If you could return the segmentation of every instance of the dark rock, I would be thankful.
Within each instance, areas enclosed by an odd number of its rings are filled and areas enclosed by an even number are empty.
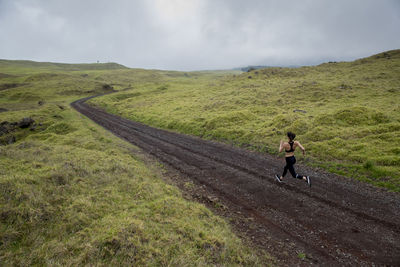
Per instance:
[[[295,112],[308,113],[304,110],[295,109],[295,110],[292,111]]]
[[[16,142],[16,140],[15,136],[12,135],[8,137],[7,142],[8,144],[12,144]]]
[[[5,210],[7,211],[2,211],[0,214],[0,222],[7,223],[9,218],[11,218],[13,214],[13,212],[9,210]]]
[[[352,89],[352,86],[348,85],[343,83],[343,85],[342,83],[339,87],[339,89]]]
[[[38,101],[38,105],[40,105],[40,106],[44,104],[44,101]]]
[[[113,91],[115,89],[113,87],[108,84],[103,84],[102,87],[103,90],[109,91]]]
[[[8,133],[9,133],[8,128],[2,125],[0,125],[0,136],[4,135]]]
[[[60,105],[56,105],[62,110],[66,109],[63,107],[65,106]]]
[[[81,74],[81,77],[88,77],[90,75],[86,74]]]
[[[36,129],[37,125],[35,124],[33,124],[30,128],[31,131],[34,131]]]
[[[253,76],[248,76],[249,79],[253,78],[251,77]]]
[[[56,185],[66,185],[67,183],[67,182],[62,174],[53,174],[51,177],[51,178]]]
[[[18,123],[18,125],[21,129],[22,128],[27,128],[33,124],[34,122],[35,121],[31,118],[28,117],[24,118]]]
[[[14,123],[9,123],[8,121],[4,121],[0,123],[0,136],[7,134],[13,131],[15,127],[13,124]]]
[[[8,111],[8,110],[4,108],[0,108],[0,112],[4,112]]]

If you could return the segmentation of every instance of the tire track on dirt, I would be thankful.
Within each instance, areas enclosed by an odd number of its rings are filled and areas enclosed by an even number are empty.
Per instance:
[[[124,125],[128,128],[152,137],[157,138],[165,142],[176,146],[191,153],[201,155],[219,163],[224,164],[241,171],[255,176],[265,180],[270,183],[275,183],[275,180],[265,175],[265,168],[263,173],[256,168],[260,166],[264,166],[266,162],[260,162],[255,167],[256,170],[251,169],[246,166],[240,166],[241,161],[235,161],[240,163],[238,164],[232,163],[232,161],[228,161],[221,157],[215,157],[219,153],[216,151],[208,151],[205,147],[211,147],[207,143],[203,144],[203,152],[199,149],[193,149],[193,145],[198,145],[191,140],[187,140],[186,135],[181,137],[187,141],[192,141],[190,142],[186,142],[182,145],[163,137],[172,133],[166,131],[161,135],[155,135],[148,131],[144,131],[138,127],[131,125],[131,121],[124,121],[120,123]],[[328,199],[325,195],[325,198],[315,193],[315,190],[309,191],[287,184],[281,184],[281,186],[288,190],[294,191],[297,193],[306,195],[330,206],[334,208],[342,209],[347,212],[350,212],[364,219],[373,220],[388,227],[392,227],[395,231],[399,232],[400,230],[398,224],[382,219],[376,216],[371,216],[364,212],[357,211],[343,205],[343,198],[337,199],[338,194],[331,194],[339,189],[332,188],[328,189],[331,195]],[[358,194],[358,198],[362,201],[363,205],[371,209],[371,205],[366,205],[364,204],[370,202],[369,199],[362,195]],[[384,210],[386,206],[379,208],[380,211]],[[107,116],[108,113],[102,112],[103,116]],[[339,188],[340,192],[347,189],[343,188]],[[324,193],[328,192],[327,188],[325,187]],[[205,149],[208,153],[204,153]],[[355,194],[355,191],[350,193]],[[282,167],[279,165],[278,169]]]
[[[296,180],[290,180],[281,185],[274,183],[273,174],[282,168],[282,163],[273,157],[249,152],[217,143],[153,128],[113,115],[92,107],[84,103],[88,98],[71,103],[74,108],[112,132],[134,144],[204,185],[213,190],[227,207],[244,211],[245,215],[255,219],[255,224],[259,229],[257,238],[275,249],[273,254],[286,264],[296,262],[297,252],[304,251],[311,262],[322,264],[400,264],[399,210],[399,195],[385,192],[329,174],[318,174],[319,178],[310,190]],[[289,252],[288,256],[281,252]]]
[[[257,163],[252,170],[247,166],[243,166],[240,164],[242,159],[238,159],[229,161],[226,160],[217,153],[221,150],[216,151],[214,148],[220,144],[216,143],[211,146],[208,143],[202,142],[202,148],[193,149],[201,140],[193,140],[193,137],[184,136],[180,136],[185,142],[183,145],[176,142],[172,139],[165,138],[165,136],[177,135],[167,131],[159,130],[158,134],[156,135],[142,127],[149,127],[144,125],[139,125],[140,127],[133,125],[131,121],[121,118],[122,119],[120,123],[128,127],[128,128],[163,141],[195,154],[201,155],[210,159],[247,173],[251,174],[265,180],[270,183],[275,183],[275,180],[268,176],[265,175],[265,169],[260,169],[259,167],[270,163],[263,160],[261,163],[257,158],[253,158],[253,162]],[[358,211],[344,205],[343,197],[337,197],[344,194],[338,194],[335,192],[350,191],[345,188],[333,188],[321,187],[321,183],[318,188],[314,186],[312,192],[305,187],[301,188],[293,186],[289,184],[281,184],[281,186],[288,190],[294,191],[297,193],[304,194],[328,205],[334,208],[342,209],[347,212],[350,212],[364,219],[373,220],[386,226],[391,227],[396,231],[400,232],[399,221],[397,224],[380,218],[391,212],[391,211],[381,214],[388,206],[384,205],[375,205],[376,211],[380,211],[381,213],[373,216],[370,215],[365,212]],[[367,204],[371,202],[369,198],[356,192],[351,192],[352,195],[356,194],[363,204],[357,206],[366,207],[371,213],[371,205]],[[100,114],[102,114],[104,118],[110,114],[100,110]],[[274,167],[280,170],[283,166],[279,165]],[[225,149],[225,147],[219,147],[219,149]],[[321,192],[323,192],[323,197],[321,196]],[[211,152],[208,148],[212,148]],[[329,192],[329,196],[325,195]],[[375,200],[372,204],[376,204]],[[250,154],[249,157],[254,156]],[[322,188],[325,190],[318,190]]]

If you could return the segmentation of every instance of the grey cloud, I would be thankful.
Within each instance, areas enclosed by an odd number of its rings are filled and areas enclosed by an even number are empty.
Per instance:
[[[318,0],[297,1],[179,0],[117,0],[113,1],[95,0],[80,1],[76,0],[63,1],[59,0],[48,1],[42,0],[0,0],[0,58],[19,59],[29,59],[41,61],[76,62],[114,61],[132,67],[190,70],[228,68],[252,64],[280,65],[309,64],[319,63],[325,60],[349,60],[386,50],[400,48],[400,0],[364,0],[338,1]]]

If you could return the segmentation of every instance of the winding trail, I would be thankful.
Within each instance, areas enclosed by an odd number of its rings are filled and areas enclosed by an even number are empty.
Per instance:
[[[218,201],[223,205],[242,214],[245,218],[250,218],[252,222],[241,226],[254,238],[255,243],[277,258],[279,265],[296,265],[355,266],[387,265],[400,266],[400,195],[332,174],[302,166],[296,166],[300,171],[309,174],[313,179],[312,188],[308,188],[305,182],[287,177],[283,184],[278,184],[273,177],[275,173],[281,172],[283,161],[272,156],[255,153],[223,144],[154,128],[109,113],[84,103],[89,97],[71,103],[72,107],[109,131],[133,144],[171,166],[197,183],[202,185],[219,197]],[[306,254],[306,260],[299,260],[298,253]]]

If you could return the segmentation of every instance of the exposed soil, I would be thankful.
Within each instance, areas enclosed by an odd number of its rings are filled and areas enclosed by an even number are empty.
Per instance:
[[[296,164],[297,171],[311,175],[313,184],[310,189],[304,181],[287,177],[281,185],[275,181],[274,174],[281,172],[284,164],[283,160],[270,155],[255,153],[218,143],[154,128],[113,115],[84,103],[89,97],[74,102],[70,105],[77,110],[116,135],[134,144],[181,173],[175,178],[183,190],[187,181],[192,181],[195,186],[185,188],[193,197],[213,207],[228,218],[236,230],[258,247],[265,250],[276,258],[279,265],[288,265],[358,266],[385,265],[400,266],[400,195],[333,174]],[[299,253],[303,253],[307,256],[302,260]]]

